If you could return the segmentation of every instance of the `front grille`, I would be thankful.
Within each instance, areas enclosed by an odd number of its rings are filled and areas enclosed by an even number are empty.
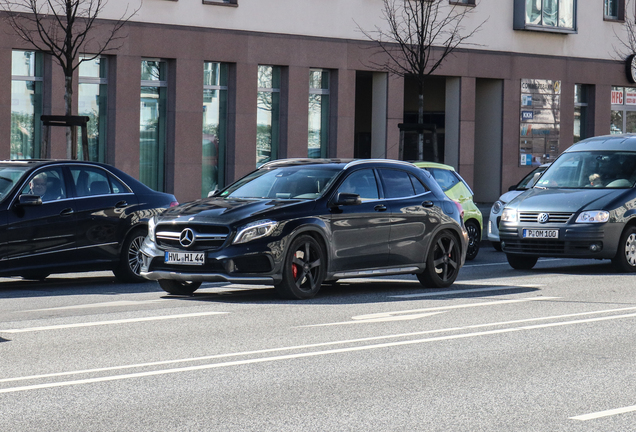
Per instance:
[[[220,249],[224,244],[229,234],[229,228],[225,226],[209,225],[158,225],[155,230],[155,236],[159,247],[165,249],[167,248],[193,251],[206,250],[213,250]],[[185,228],[190,228],[193,233],[193,242],[190,247],[185,247],[181,244],[180,239],[181,234]]]
[[[548,214],[549,218],[548,222],[558,224],[563,224],[567,223],[570,219],[574,213],[558,212],[519,212],[519,218],[520,222],[525,223],[537,223],[539,214],[544,213]]]
[[[512,253],[519,252],[541,254],[551,255],[556,254],[565,254],[565,241],[545,240],[511,240],[505,239],[505,251]]]

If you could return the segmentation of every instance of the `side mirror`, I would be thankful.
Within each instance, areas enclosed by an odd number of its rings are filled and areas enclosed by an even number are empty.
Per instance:
[[[42,200],[40,196],[38,195],[27,194],[23,194],[18,197],[20,198],[19,199],[17,205],[20,206],[35,206],[42,205]]]
[[[509,191],[517,190],[516,189],[516,185],[513,185],[509,187],[508,190]]]
[[[334,206],[357,205],[361,204],[361,200],[359,194],[349,193],[338,193],[334,202],[333,203]]]

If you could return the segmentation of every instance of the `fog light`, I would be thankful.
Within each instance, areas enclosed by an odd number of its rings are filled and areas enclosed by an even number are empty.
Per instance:
[[[600,251],[602,247],[601,244],[595,243],[594,243],[589,246],[589,250],[592,252],[598,252]]]
[[[500,244],[503,249],[505,246],[506,245],[504,241],[501,241]]]

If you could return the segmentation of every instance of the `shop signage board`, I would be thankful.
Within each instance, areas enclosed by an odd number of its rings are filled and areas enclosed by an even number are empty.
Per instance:
[[[521,79],[520,133],[520,152],[519,165],[539,165],[553,160],[559,154],[560,128],[560,105],[561,81],[533,79]],[[634,94],[635,100],[636,104],[636,94]]]

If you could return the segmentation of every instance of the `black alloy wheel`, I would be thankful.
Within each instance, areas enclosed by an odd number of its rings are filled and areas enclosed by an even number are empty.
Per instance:
[[[466,256],[466,260],[471,260],[475,259],[479,251],[480,246],[481,232],[478,224],[475,220],[471,220],[466,222],[465,226],[468,234],[468,243]]]
[[[632,226],[626,228],[621,236],[616,255],[612,260],[612,263],[619,272],[625,272],[627,273],[636,272],[636,227]]]
[[[165,279],[163,279],[158,281],[161,288],[168,293],[173,295],[177,295],[190,296],[201,286],[202,282],[188,281],[180,281]]]
[[[326,264],[327,264],[325,254],[318,241],[308,235],[302,235],[293,240],[289,248],[283,265],[282,276],[282,281],[276,287],[277,292],[284,298],[295,299],[308,299],[314,297],[320,289],[323,280],[325,276]]]
[[[436,235],[430,248],[426,262],[426,268],[423,273],[417,275],[420,282],[424,287],[431,288],[444,288],[450,286],[457,278],[460,266],[461,259],[459,243],[456,237],[450,231],[442,231]]]
[[[511,267],[518,270],[529,270],[533,268],[536,264],[538,260],[538,257],[510,254],[506,254],[507,259]]]
[[[123,282],[131,283],[146,282],[140,275],[142,260],[141,248],[147,234],[147,229],[139,227],[133,230],[127,237],[122,246],[120,261],[118,265],[113,271],[117,279]]]

